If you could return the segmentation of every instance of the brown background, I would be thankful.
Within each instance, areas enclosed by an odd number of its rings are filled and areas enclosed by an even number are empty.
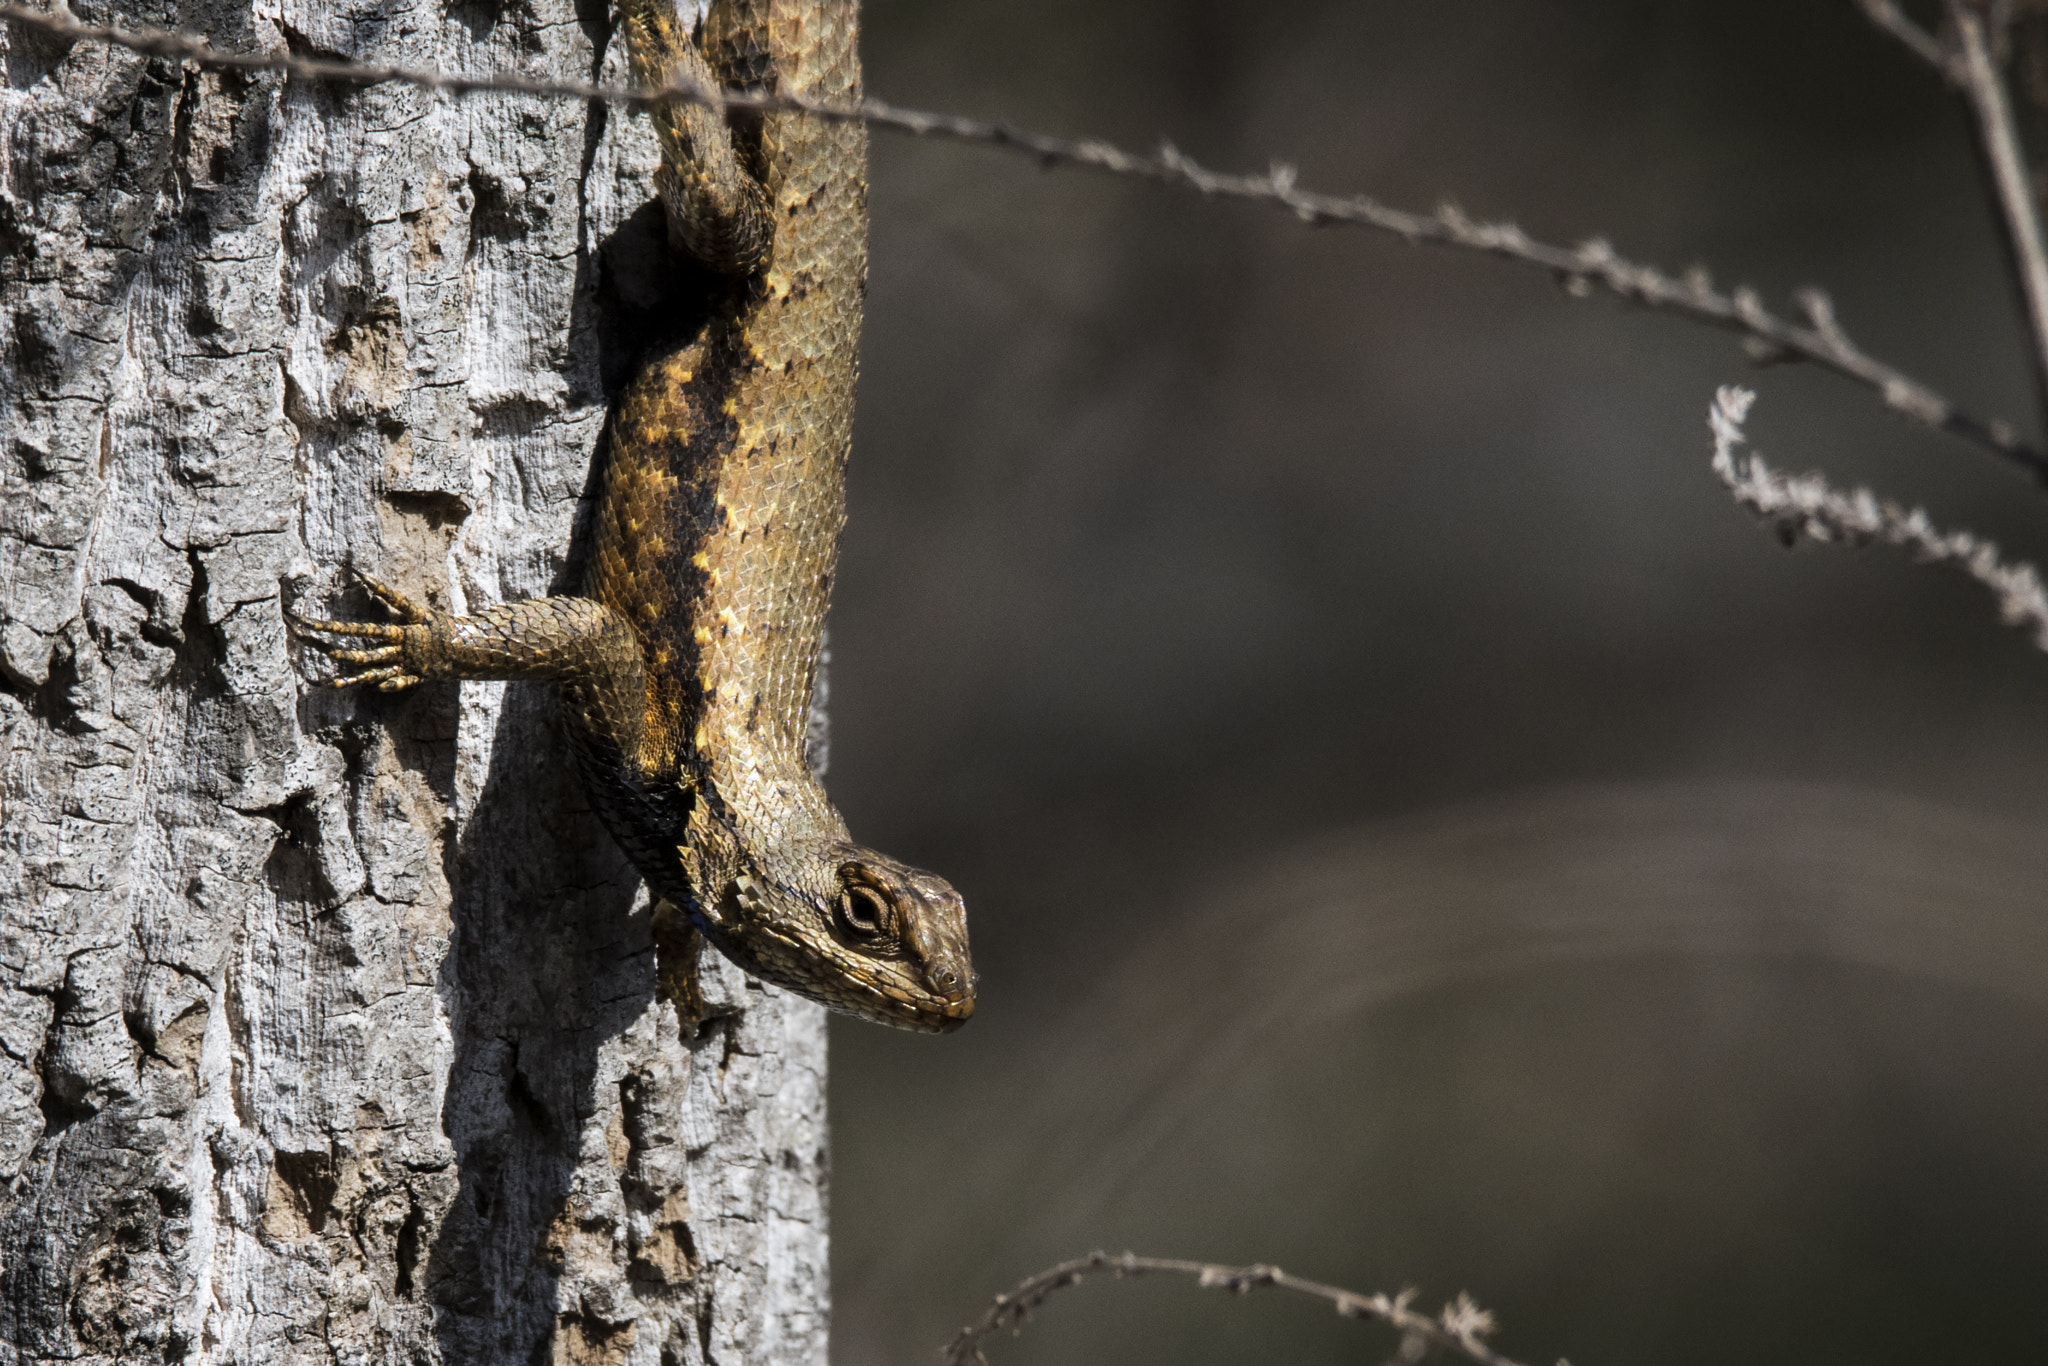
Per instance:
[[[876,139],[874,260],[851,524],[834,627],[834,794],[863,839],[952,876],[972,907],[983,1013],[943,1041],[834,1025],[836,1362],[919,1362],[1018,1275],[1094,1247],[1279,1264],[1362,1289],[1469,1290],[1504,1316],[1503,1348],[1536,1362],[1919,1361],[2038,1345],[2035,1303],[2048,1266],[2048,955],[2037,835],[2048,799],[2048,666],[1969,583],[1884,553],[1781,552],[1709,476],[1703,414],[1717,383],[1760,389],[1752,434],[1777,464],[1868,482],[2038,559],[2048,555],[2041,495],[1976,451],[1901,422],[1844,381],[1799,368],[1749,371],[1731,338],[1607,302],[1574,303],[1532,271],[965,148]],[[1976,409],[2033,423],[2015,306],[1958,108],[1842,0],[1475,0],[1231,3],[873,0],[867,21],[870,89],[887,99],[1144,145],[1163,135],[1212,166],[1296,162],[1308,186],[1513,219],[1550,241],[1608,234],[1625,253],[1786,293],[1822,283],[1859,341]],[[1309,1303],[1235,1302],[1164,1284],[1068,1291],[999,1363],[1377,1360],[1391,1342]]]

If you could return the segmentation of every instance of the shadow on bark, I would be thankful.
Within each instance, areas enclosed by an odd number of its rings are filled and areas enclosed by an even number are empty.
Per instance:
[[[580,1229],[570,1205],[586,1122],[597,1112],[598,1051],[644,1013],[657,988],[648,913],[634,906],[639,880],[585,806],[570,753],[558,727],[551,688],[513,686],[498,722],[493,763],[457,856],[454,948],[444,966],[440,987],[456,1042],[444,1118],[461,1173],[458,1194],[426,1256],[425,1294],[442,1311],[437,1330],[444,1360],[523,1363],[544,1352],[556,1327],[556,1286]]]

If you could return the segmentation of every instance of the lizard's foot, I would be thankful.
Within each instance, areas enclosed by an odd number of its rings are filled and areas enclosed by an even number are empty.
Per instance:
[[[430,611],[411,598],[351,568],[350,572],[388,609],[401,619],[399,623],[356,622],[308,618],[286,608],[285,616],[290,629],[310,647],[341,665],[371,666],[323,680],[321,685],[338,689],[358,685],[374,685],[382,692],[398,692],[420,683],[423,677],[409,670],[404,660],[407,643],[418,643],[430,630]],[[369,648],[353,648],[343,640],[323,640],[320,636],[334,636],[382,642]]]
[[[703,937],[682,910],[665,899],[657,899],[651,911],[657,951],[657,976],[662,990],[676,1007],[683,1038],[695,1038],[713,1013],[703,994],[697,963]]]

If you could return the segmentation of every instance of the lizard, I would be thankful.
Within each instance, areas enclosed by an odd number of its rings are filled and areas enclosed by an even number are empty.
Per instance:
[[[651,108],[663,159],[654,179],[671,245],[714,273],[707,318],[694,334],[651,349],[616,396],[600,446],[601,473],[581,591],[449,615],[358,572],[356,576],[396,621],[291,617],[295,635],[340,666],[327,685],[397,692],[431,680],[544,680],[558,685],[567,735],[593,808],[651,889],[663,989],[690,1016],[698,933],[750,974],[862,1019],[933,1033],[958,1028],[976,1003],[963,899],[945,880],[857,844],[806,762],[804,739],[841,531],[866,270],[866,127],[788,111],[730,116],[698,104],[669,100]],[[856,0],[713,0],[694,35],[684,29],[671,0],[620,0],[628,60],[642,87],[762,90],[842,103],[860,98]]]

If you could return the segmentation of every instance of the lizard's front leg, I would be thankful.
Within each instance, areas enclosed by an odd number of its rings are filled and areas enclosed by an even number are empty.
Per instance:
[[[391,623],[318,619],[288,613],[293,632],[314,649],[342,665],[359,666],[357,673],[337,673],[325,686],[375,685],[380,691],[396,692],[430,680],[531,680],[586,684],[601,682],[630,690],[642,673],[639,644],[628,626],[599,602],[583,597],[550,597],[497,606],[464,618],[437,611],[371,578],[358,574],[359,581],[400,620]]]

